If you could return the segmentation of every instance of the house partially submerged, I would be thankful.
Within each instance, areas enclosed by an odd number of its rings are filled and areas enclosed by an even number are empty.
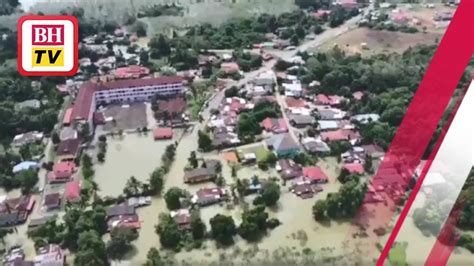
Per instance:
[[[289,133],[285,133],[283,134],[277,134],[272,136],[266,141],[267,147],[271,150],[272,150],[280,157],[286,157],[295,155],[299,153],[300,152],[300,148],[298,144]]]
[[[276,167],[277,171],[280,172],[281,178],[285,180],[287,180],[297,178],[302,176],[303,174],[303,170],[302,166],[294,162],[293,160],[289,159],[281,159],[277,162]]]
[[[194,196],[192,197],[191,202],[200,206],[206,206],[218,203],[227,200],[229,196],[225,188],[217,187],[213,188],[205,188],[198,190]]]
[[[81,147],[81,139],[77,138],[75,139],[67,139],[60,142],[57,149],[56,154],[59,159],[59,160],[63,161],[64,160],[75,160],[80,155]]]
[[[36,131],[33,131],[29,132],[21,134],[14,136],[13,140],[11,144],[13,147],[17,147],[18,148],[24,145],[32,143],[39,142],[43,139],[44,135],[43,133]]]

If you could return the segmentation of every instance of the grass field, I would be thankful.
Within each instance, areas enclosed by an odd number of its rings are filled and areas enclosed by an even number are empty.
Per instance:
[[[269,152],[263,145],[258,145],[260,146],[251,147],[240,150],[239,151],[240,155],[242,155],[248,153],[253,153],[256,155],[257,159],[257,161],[265,160],[266,159]]]
[[[72,6],[79,6],[85,9],[85,17],[90,17],[98,19],[103,19],[121,22],[127,14],[136,14],[137,12],[155,4],[169,4],[174,3],[184,6],[184,16],[165,16],[144,18],[140,19],[148,25],[148,35],[152,35],[158,32],[165,32],[170,28],[179,28],[202,23],[220,24],[233,17],[249,17],[264,13],[277,14],[295,9],[294,0],[221,0],[219,1],[213,0],[109,0],[41,0],[31,7],[31,11],[36,12],[40,11],[46,14],[58,14],[60,11]],[[10,20],[7,18],[0,18],[0,22],[4,20]]]
[[[333,40],[322,45],[318,50],[326,51],[331,49],[336,45],[347,53],[352,54],[359,53],[364,56],[368,56],[380,53],[390,53],[392,52],[401,53],[411,47],[422,44],[431,45],[442,39],[442,33],[408,33],[372,30],[367,28],[357,28],[339,36]],[[365,43],[367,48],[362,48],[362,43]]]

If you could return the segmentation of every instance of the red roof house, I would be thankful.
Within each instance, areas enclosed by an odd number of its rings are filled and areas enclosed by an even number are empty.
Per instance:
[[[354,99],[355,99],[359,101],[363,99],[364,93],[362,91],[358,91],[356,92],[355,92],[352,94]]]
[[[146,67],[134,65],[127,67],[117,68],[115,71],[115,77],[120,79],[129,78],[138,78],[149,74],[150,73],[150,69]]]
[[[226,74],[230,74],[235,73],[241,70],[238,64],[233,62],[229,62],[227,63],[222,63],[221,66],[221,70],[223,70]]]
[[[71,107],[67,109],[64,116],[63,120],[63,124],[64,126],[68,126],[71,125],[72,120],[73,108],[74,107]]]
[[[335,106],[340,104],[343,99],[344,101],[344,97],[336,95],[331,95],[317,94],[315,98],[315,102],[316,104],[325,105]]]
[[[330,141],[328,142],[335,141],[344,141],[342,140],[350,141],[359,140],[361,137],[359,133],[359,132],[348,129],[338,129],[338,130],[322,132],[321,135],[321,139],[324,141]]]
[[[65,182],[69,181],[72,176],[76,170],[76,166],[74,162],[70,161],[65,161],[55,164],[53,167],[53,171],[49,172],[47,176],[49,183]]]
[[[154,131],[154,138],[155,140],[172,139],[173,136],[173,132],[172,128],[166,127],[164,128],[156,128]]]
[[[323,172],[321,168],[316,166],[312,166],[314,167],[303,167],[303,176],[309,179],[314,183],[325,183],[329,180],[328,179],[327,175]]]
[[[72,181],[68,183],[67,182],[65,189],[64,196],[67,201],[72,202],[78,202],[76,201],[80,200],[80,191],[81,189],[79,181]]]
[[[291,97],[286,97],[285,101],[288,108],[301,108],[305,107],[306,104],[304,100]]]
[[[278,118],[266,118],[261,122],[261,126],[263,127],[265,131],[269,132],[278,133],[283,133],[288,132],[288,127],[286,123],[285,119],[281,118],[277,119]]]
[[[343,165],[343,169],[346,169],[349,173],[354,174],[363,174],[365,172],[364,169],[363,165],[360,163],[348,163]]]

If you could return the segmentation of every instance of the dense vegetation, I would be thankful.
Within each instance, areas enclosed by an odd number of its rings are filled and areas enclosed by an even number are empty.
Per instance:
[[[20,4],[18,0],[2,0],[0,3],[0,16],[12,14],[15,10]]]

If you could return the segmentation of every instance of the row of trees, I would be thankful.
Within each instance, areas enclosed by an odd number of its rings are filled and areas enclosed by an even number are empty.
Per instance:
[[[144,195],[159,195],[163,189],[164,181],[164,176],[168,173],[176,155],[176,144],[171,144],[166,147],[165,152],[162,157],[162,166],[154,170],[150,175],[148,182],[140,182],[137,178],[133,176],[128,180],[123,192],[127,196],[125,197],[130,197]]]
[[[178,250],[184,246],[191,248],[201,246],[203,240],[210,238],[215,240],[219,245],[228,246],[234,244],[234,237],[238,234],[244,239],[250,242],[255,242],[259,240],[266,234],[268,230],[276,227],[281,223],[276,219],[269,219],[264,206],[259,206],[253,209],[245,211],[242,216],[242,223],[237,227],[234,220],[231,216],[219,214],[210,219],[210,231],[208,232],[206,226],[199,217],[197,213],[193,213],[190,225],[189,230],[181,228],[175,220],[170,215],[162,214],[159,218],[159,223],[156,227],[156,232],[159,236],[161,245],[165,248]]]
[[[367,189],[367,183],[362,183],[357,180],[349,180],[340,188],[338,192],[334,193],[328,193],[326,200],[319,200],[314,204],[313,209],[313,214],[314,218],[318,221],[323,221],[329,219],[340,219],[349,218],[353,217],[362,203],[365,194]]]

